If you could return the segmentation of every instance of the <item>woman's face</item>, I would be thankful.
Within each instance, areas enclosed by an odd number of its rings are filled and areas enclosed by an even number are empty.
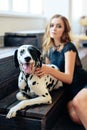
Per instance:
[[[64,31],[64,24],[61,18],[54,18],[51,20],[50,29],[50,37],[54,39],[55,40],[61,41],[60,40]]]

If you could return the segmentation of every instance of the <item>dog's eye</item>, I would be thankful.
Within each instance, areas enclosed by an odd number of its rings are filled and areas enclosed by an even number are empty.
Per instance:
[[[25,51],[24,50],[24,49],[20,51],[20,55],[23,55]]]

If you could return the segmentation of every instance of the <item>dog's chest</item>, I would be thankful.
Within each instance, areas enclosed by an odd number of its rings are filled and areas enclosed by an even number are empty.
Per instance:
[[[32,90],[36,92],[38,89],[40,91],[41,89],[41,91],[45,89],[48,89],[50,91],[54,88],[57,83],[57,79],[56,79],[53,77],[49,75],[44,76],[41,78],[40,78],[35,75],[30,75],[27,80],[28,85],[30,89],[30,92]]]

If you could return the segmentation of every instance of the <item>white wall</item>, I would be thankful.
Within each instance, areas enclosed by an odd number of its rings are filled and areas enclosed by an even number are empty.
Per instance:
[[[70,1],[68,0],[44,0],[43,4],[44,2],[44,7],[43,5],[44,9],[44,14],[48,20],[52,15],[56,14],[60,14],[65,16],[69,18],[69,5]]]
[[[10,17],[9,15],[5,17],[6,16],[0,16],[0,35],[2,35],[6,32],[10,32],[27,30],[38,30],[43,29],[45,28],[46,20],[47,19],[56,13],[64,15],[67,17],[69,17],[69,0],[62,0],[64,1],[60,0],[62,1],[58,0],[43,0],[43,5],[44,15],[43,15],[44,17],[39,18],[41,17],[15,17],[17,16]],[[46,18],[46,19],[44,18],[45,16]]]
[[[80,34],[81,32],[81,28],[79,24],[80,17],[85,16],[87,16],[87,0],[72,0],[72,4],[71,13],[72,11],[71,15],[71,19],[72,29],[74,34]]]
[[[58,0],[44,0],[44,13],[47,19],[49,19],[52,15],[57,14],[55,13],[61,14],[65,16],[69,19],[72,29],[72,32],[75,34],[80,34],[81,30],[81,28],[79,24],[79,21],[80,17],[86,15],[87,17],[87,0],[60,0],[62,1]]]
[[[43,30],[45,26],[46,19],[43,17],[21,17],[13,16],[15,17],[9,16],[0,16],[0,35],[4,35],[5,32],[13,32],[17,31],[32,30]]]
[[[78,33],[80,32],[80,28],[79,23],[80,16],[85,15],[87,15],[87,0],[43,0],[43,13],[44,13],[42,17],[41,18],[39,17],[14,17],[6,16],[8,17],[2,16],[0,16],[0,35],[4,35],[5,32],[9,32],[29,30],[40,30],[44,29],[46,24],[46,20],[48,20],[51,16],[57,13],[57,14],[61,14],[67,17],[70,21],[72,28],[72,29],[74,33]],[[46,16],[46,19],[45,18]]]
[[[87,0],[82,0],[82,15],[86,15],[87,17]]]

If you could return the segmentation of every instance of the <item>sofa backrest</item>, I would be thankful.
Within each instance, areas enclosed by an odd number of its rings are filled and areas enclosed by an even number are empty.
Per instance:
[[[17,84],[18,80],[19,70],[15,67],[14,62],[13,56],[8,56],[10,57],[7,57],[0,59],[0,99],[1,99],[13,92],[18,89],[18,85]]]

